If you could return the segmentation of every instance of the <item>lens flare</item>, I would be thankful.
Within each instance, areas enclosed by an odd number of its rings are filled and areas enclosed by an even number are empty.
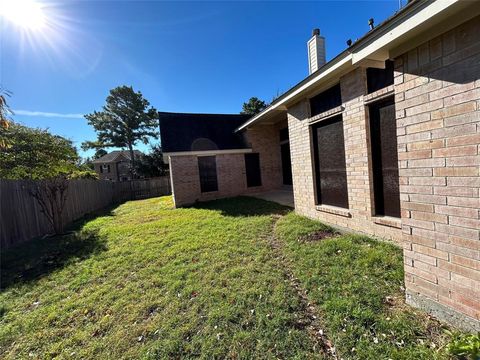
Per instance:
[[[46,26],[46,18],[40,3],[32,0],[0,0],[0,16],[22,28],[34,31],[40,30]]]
[[[80,19],[75,13],[75,7],[70,7],[68,3],[55,0],[0,0],[0,43],[9,43],[14,51],[10,51],[10,57],[16,57],[19,63],[25,63],[33,59],[49,66],[57,71],[62,71],[74,78],[85,78],[95,71],[103,56],[103,44],[96,35],[91,32],[89,27],[84,19]]]

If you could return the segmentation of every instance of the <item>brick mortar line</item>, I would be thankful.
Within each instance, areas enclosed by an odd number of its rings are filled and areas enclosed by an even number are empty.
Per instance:
[[[326,334],[320,317],[321,311],[318,310],[316,305],[308,299],[307,292],[302,286],[298,278],[295,277],[292,270],[291,263],[283,254],[282,250],[283,246],[280,241],[276,238],[275,233],[276,226],[278,221],[283,216],[273,216],[274,222],[271,228],[271,233],[265,238],[273,251],[273,256],[282,266],[282,271],[284,276],[289,282],[291,286],[296,292],[301,304],[301,310],[303,319],[298,320],[306,320],[305,327],[307,329],[310,336],[314,340],[315,346],[319,345],[321,353],[331,359],[338,359],[333,343]]]

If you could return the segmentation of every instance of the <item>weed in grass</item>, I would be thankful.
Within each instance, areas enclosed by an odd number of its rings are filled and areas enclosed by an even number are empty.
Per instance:
[[[463,360],[476,360],[480,359],[480,333],[474,334],[464,334],[446,331],[452,338],[451,342],[446,346],[447,353],[456,358]]]

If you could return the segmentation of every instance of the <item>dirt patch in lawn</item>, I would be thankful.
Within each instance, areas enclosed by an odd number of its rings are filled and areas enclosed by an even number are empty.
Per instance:
[[[320,230],[303,236],[298,239],[299,242],[306,243],[316,242],[330,238],[331,238],[337,235],[336,233],[329,230]]]

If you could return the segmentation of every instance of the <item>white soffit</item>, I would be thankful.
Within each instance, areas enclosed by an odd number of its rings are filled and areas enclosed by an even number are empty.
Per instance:
[[[358,46],[353,45],[350,53],[341,54],[321,68],[318,74],[283,98],[249,120],[235,130],[240,131],[261,120],[268,119],[273,111],[286,110],[286,106],[290,105],[301,96],[306,96],[314,85],[318,86],[336,76],[340,76],[345,69],[363,66],[384,67],[380,63],[389,58],[389,50],[395,47],[407,37],[413,37],[428,27],[448,18],[453,12],[475,3],[467,0],[432,0],[424,2],[420,0],[417,7],[424,5],[419,11],[413,8],[400,15],[383,29],[379,28],[379,34],[373,34],[371,39],[366,39],[363,45],[361,40]]]
[[[360,49],[356,50],[352,53],[352,64],[356,64],[365,59],[373,59],[384,60],[388,58],[388,49],[392,47],[399,40],[406,35],[411,35],[413,36],[423,30],[429,21],[436,17],[442,17],[443,13],[447,17],[448,10],[454,5],[460,3],[460,0],[438,0],[432,2],[422,9],[412,14],[407,14],[407,19],[400,17],[391,23],[389,27],[370,41],[367,41]]]
[[[352,55],[348,54],[343,58],[334,63],[326,63],[331,65],[310,80],[276,103],[272,105],[265,110],[243,124],[237,129],[237,131],[241,130],[256,122],[258,119],[263,117],[272,111],[277,110],[286,110],[285,105],[287,103],[302,93],[316,83],[324,79],[329,75],[335,72],[339,69],[344,65],[351,63],[351,56]]]

